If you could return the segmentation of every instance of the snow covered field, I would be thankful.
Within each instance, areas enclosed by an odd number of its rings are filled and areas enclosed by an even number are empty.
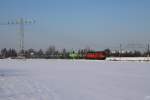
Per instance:
[[[118,61],[114,61],[80,60],[43,60],[37,59],[33,60],[31,59],[27,60],[3,59],[0,62],[0,100],[150,100],[150,62],[133,62],[123,61],[125,62]]]
[[[106,61],[107,60],[112,61],[150,61],[150,57],[107,57]]]

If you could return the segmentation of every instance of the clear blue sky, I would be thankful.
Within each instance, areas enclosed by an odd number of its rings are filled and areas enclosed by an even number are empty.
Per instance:
[[[76,48],[74,49],[89,47],[100,50],[106,48],[112,48],[119,45],[120,43],[124,44],[133,43],[142,43],[144,44],[150,41],[150,0],[0,0],[0,22],[6,22],[9,20],[15,20],[21,17],[28,19],[35,19],[37,23],[30,25],[25,25],[25,49],[32,48],[46,48],[50,45],[54,45],[58,48],[69,48],[67,49]],[[19,26],[15,25],[4,26],[0,25],[0,48],[8,47],[18,48],[18,37],[19,39],[18,32]]]

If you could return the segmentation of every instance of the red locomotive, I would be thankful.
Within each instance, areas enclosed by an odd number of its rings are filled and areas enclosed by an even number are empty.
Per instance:
[[[106,59],[107,54],[106,53],[105,51],[98,51],[94,52],[89,52],[85,55],[85,59],[89,59],[102,60]]]

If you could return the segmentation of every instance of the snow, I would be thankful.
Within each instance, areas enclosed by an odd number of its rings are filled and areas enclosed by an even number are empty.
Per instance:
[[[2,59],[0,62],[0,100],[150,100],[150,62],[146,62],[118,61],[110,61],[88,60],[57,60],[49,59],[51,60],[37,59],[31,59],[25,60],[17,59],[19,60],[11,59]]]
[[[107,57],[106,61],[107,60],[114,61],[150,61],[150,57]]]

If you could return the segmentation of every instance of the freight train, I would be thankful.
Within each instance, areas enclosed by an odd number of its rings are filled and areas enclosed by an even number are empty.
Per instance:
[[[107,55],[105,51],[96,51],[94,52],[89,52],[85,55],[85,59],[90,59],[101,60],[105,60]]]
[[[108,54],[104,51],[89,51],[91,52],[87,52],[87,53],[83,55],[73,52],[70,53],[69,56],[70,59],[85,59],[98,60],[105,60],[107,55]]]

